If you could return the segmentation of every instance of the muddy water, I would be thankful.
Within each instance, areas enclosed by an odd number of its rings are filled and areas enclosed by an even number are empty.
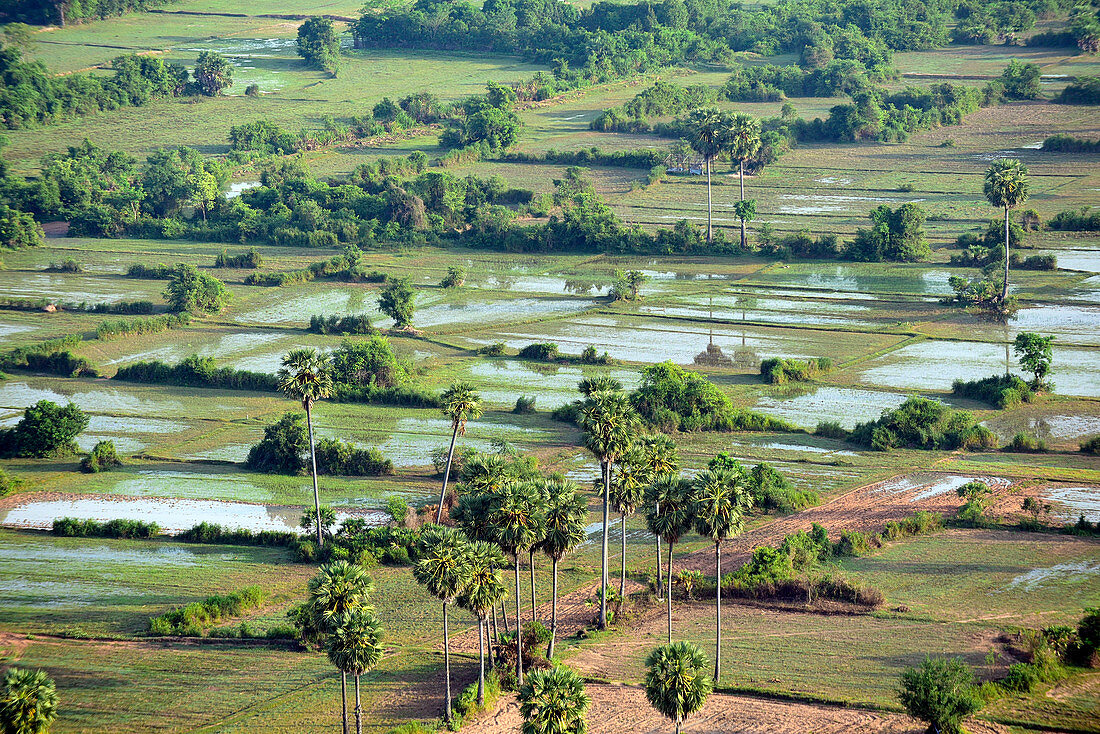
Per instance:
[[[185,409],[181,402],[173,400],[149,400],[112,388],[104,388],[87,391],[76,391],[66,394],[47,389],[32,388],[25,382],[6,382],[0,385],[0,407],[11,408],[24,408],[44,399],[64,404],[71,401],[84,410],[92,412],[128,413],[148,415],[153,412],[180,412]]]
[[[1004,479],[976,476],[952,475],[943,475],[928,473],[916,473],[888,481],[878,486],[874,491],[895,494],[903,494],[919,489],[920,491],[910,498],[910,502],[916,502],[955,492],[959,488],[972,481],[982,481],[991,487],[1006,486],[1009,481]]]
[[[806,428],[812,428],[822,421],[836,421],[849,430],[858,423],[878,419],[884,410],[896,408],[905,400],[905,396],[890,392],[832,387],[820,387],[807,394],[789,398],[761,395],[753,407],[768,414],[788,420]]]
[[[1026,308],[1019,310],[1015,317],[1009,321],[1009,326],[1015,331],[1030,331],[1056,335],[1058,343],[1080,344],[1093,346],[1100,345],[1100,307],[1090,307],[1059,305],[1049,305],[1032,308]]]
[[[0,525],[25,528],[48,529],[55,519],[66,517],[97,520],[130,519],[157,523],[167,534],[176,534],[203,522],[216,523],[228,528],[297,532],[302,512],[296,508],[277,506],[203,500],[137,498],[117,499],[79,497],[59,500],[29,501],[8,510],[0,510]],[[380,524],[384,512],[365,513],[368,520]],[[337,513],[338,521],[348,518],[350,513]]]
[[[1059,564],[1046,568],[1036,569],[1015,577],[1003,590],[1012,590],[1031,591],[1049,583],[1056,583],[1071,580],[1082,581],[1087,577],[1100,575],[1100,561],[1080,561],[1076,562]]]
[[[1094,487],[1080,486],[1082,487],[1058,487],[1047,490],[1046,495],[1054,505],[1052,512],[1058,517],[1068,522],[1076,521],[1082,514],[1089,522],[1100,522],[1100,488]]]

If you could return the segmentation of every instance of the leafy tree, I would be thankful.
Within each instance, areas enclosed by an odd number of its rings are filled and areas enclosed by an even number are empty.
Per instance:
[[[982,704],[976,690],[974,674],[962,659],[926,658],[919,668],[909,667],[902,673],[898,698],[908,713],[915,718],[929,723],[929,730],[946,734],[961,734],[963,730],[961,724],[962,720],[981,709]]]
[[[216,177],[211,173],[205,170],[199,170],[189,174],[187,179],[189,198],[195,206],[201,209],[204,224],[207,220],[207,210],[210,205],[219,200],[220,196],[220,186]]]
[[[587,503],[573,482],[562,479],[551,479],[546,482],[545,489],[548,499],[546,507],[544,535],[537,548],[550,558],[552,565],[552,606],[550,630],[551,634],[547,652],[547,659],[553,659],[557,632],[558,570],[558,564],[565,555],[581,545],[587,538],[586,530],[588,515]]]
[[[340,40],[333,21],[322,17],[315,16],[309,18],[298,28],[297,37],[297,53],[309,63],[324,70],[335,77],[339,68]]]
[[[466,277],[466,273],[465,269],[459,266],[449,266],[446,275],[439,285],[444,288],[456,288],[463,285]]]
[[[1001,159],[992,164],[985,174],[984,183],[984,193],[988,202],[993,206],[1003,208],[1005,237],[1004,244],[1004,277],[1000,298],[1002,304],[1007,302],[1009,281],[1010,245],[1010,210],[1024,203],[1029,198],[1028,169],[1017,159]]]
[[[388,339],[384,336],[376,334],[367,339],[346,339],[330,354],[331,371],[334,384],[345,386],[353,386],[366,385],[386,388],[395,386],[407,380],[406,370],[399,362]]]
[[[193,265],[180,263],[176,268],[171,279],[166,288],[164,294],[171,310],[178,312],[203,313],[217,313],[225,306],[229,299],[229,294],[220,280],[206,273],[198,271]]]
[[[413,577],[442,602],[446,684],[445,709],[444,720],[449,723],[452,717],[452,704],[449,644],[448,607],[465,589],[470,582],[472,572],[469,543],[465,536],[457,530],[433,524],[422,534],[417,549],[417,561],[413,568]]]
[[[712,689],[712,682],[705,670],[709,665],[705,655],[697,646],[687,642],[677,642],[657,647],[648,655],[645,663],[647,668],[645,683],[647,699],[657,711],[675,723],[676,734],[680,734],[683,720],[701,709]]]
[[[1038,99],[1042,94],[1040,79],[1041,73],[1040,69],[1035,63],[1025,63],[1013,58],[1001,74],[1000,81],[1004,84],[1005,96],[1014,99]]]
[[[1037,391],[1045,386],[1045,379],[1050,371],[1053,357],[1052,344],[1055,338],[1054,336],[1042,336],[1037,333],[1029,332],[1022,332],[1016,335],[1014,343],[1014,350],[1018,357],[1021,368],[1035,376],[1030,386]]]
[[[615,271],[615,279],[610,290],[610,295],[613,300],[620,301],[634,301],[638,299],[641,286],[650,278],[640,271],[631,270],[626,272],[620,271]]]
[[[441,521],[457,436],[460,434],[465,435],[467,421],[480,417],[482,410],[482,405],[480,396],[470,383],[455,381],[442,395],[441,399],[443,406],[442,413],[452,421],[452,438],[449,447],[440,498],[437,511],[436,523]]]
[[[738,113],[728,120],[724,132],[725,138],[723,146],[733,160],[737,161],[738,165],[740,189],[740,201],[745,202],[744,181],[744,163],[754,158],[761,148],[761,127],[759,121],[746,114]],[[747,249],[747,242],[745,228],[746,217],[741,217],[739,211],[739,218],[741,222],[740,241],[742,250]]]
[[[44,245],[44,231],[31,214],[14,209],[0,202],[0,249],[20,249],[24,247],[32,247]]]
[[[103,440],[96,443],[91,452],[81,460],[80,469],[86,473],[96,473],[110,470],[123,464],[117,454],[116,449],[112,440]]]
[[[924,237],[923,224],[926,218],[924,210],[916,204],[908,203],[892,210],[888,205],[881,205],[869,212],[873,225],[871,229],[859,229],[848,253],[853,259],[867,261],[914,262],[925,259],[932,253]]]
[[[408,278],[400,278],[391,281],[382,292],[379,301],[379,310],[393,319],[395,328],[402,329],[411,327],[415,306],[415,292]]]
[[[383,652],[381,641],[383,629],[372,608],[360,606],[335,618],[333,628],[328,640],[327,651],[329,659],[341,672],[342,680],[346,681],[347,674],[353,675],[355,680],[355,708],[356,734],[362,734],[362,709],[360,695],[360,677],[373,668],[381,661]],[[347,731],[346,702],[344,702],[344,726]]]
[[[12,667],[6,671],[0,689],[0,731],[4,734],[46,734],[57,716],[58,697],[54,683],[44,671],[33,671]]]
[[[756,203],[754,199],[743,199],[734,203],[734,210],[735,216],[740,220],[742,241],[741,246],[743,249],[747,247],[747,242],[745,232],[745,224],[752,221],[756,218]]]
[[[264,437],[256,444],[251,447],[245,463],[249,469],[262,472],[294,475],[300,473],[304,468],[303,456],[308,449],[308,435],[303,415],[298,413],[286,413],[275,423],[264,428]]]
[[[479,649],[479,671],[477,703],[480,708],[485,705],[485,638],[488,634],[488,615],[507,595],[507,588],[502,577],[502,569],[506,561],[499,547],[493,543],[479,540],[471,545],[469,555],[470,568],[468,582],[457,598],[457,604],[475,615],[478,619]]]
[[[647,526],[652,533],[661,537],[668,547],[667,556],[667,595],[668,637],[670,644],[672,639],[672,562],[674,545],[682,535],[692,528],[694,517],[694,490],[690,481],[670,474],[665,474],[655,478],[646,490],[646,518]]]
[[[492,539],[507,553],[513,555],[516,599],[517,682],[523,685],[522,622],[520,599],[520,553],[533,547],[545,537],[545,525],[546,519],[543,492],[532,482],[507,481],[501,484],[500,488],[491,494],[485,521]]]
[[[708,107],[694,110],[688,116],[689,143],[693,150],[704,157],[707,173],[708,213],[707,232],[707,243],[712,242],[712,214],[711,169],[712,162],[723,150],[727,122],[723,113],[716,108]]]
[[[75,453],[77,449],[74,439],[88,426],[88,417],[75,403],[69,403],[63,407],[48,400],[42,400],[26,409],[22,418],[12,431],[11,437],[16,453],[23,456],[38,458]]]
[[[194,79],[202,94],[209,96],[217,96],[232,85],[232,65],[223,56],[213,51],[204,51],[199,54],[193,73]]]
[[[588,730],[586,716],[591,702],[585,691],[582,679],[570,669],[560,666],[549,669],[541,669],[532,671],[518,693],[521,714],[524,720],[521,730],[522,734],[587,734]]]
[[[323,353],[313,349],[295,349],[282,358],[282,366],[277,374],[279,390],[286,396],[300,401],[306,413],[306,421],[308,430],[311,461],[313,491],[315,501],[316,535],[318,551],[323,548],[323,539],[320,521],[320,507],[317,474],[316,449],[312,424],[312,409],[316,401],[328,398],[331,394],[333,386],[328,359]]]
[[[721,670],[721,602],[722,584],[721,561],[721,543],[728,538],[739,534],[744,528],[744,518],[753,505],[753,497],[744,472],[721,469],[708,469],[695,477],[694,506],[695,525],[697,532],[713,541],[715,546],[716,572],[716,650],[714,680],[719,682]]]
[[[585,434],[585,447],[594,454],[600,463],[603,482],[603,512],[601,602],[599,621],[599,629],[607,629],[608,550],[611,479],[614,465],[629,450],[640,421],[636,412],[623,392],[614,390],[599,390],[586,398],[581,408],[581,427]]]

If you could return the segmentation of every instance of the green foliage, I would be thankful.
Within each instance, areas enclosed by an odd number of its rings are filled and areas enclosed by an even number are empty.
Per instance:
[[[336,76],[339,67],[340,47],[340,41],[332,19],[314,16],[309,18],[298,28],[297,37],[297,53],[307,62]]]
[[[712,680],[706,672],[711,665],[705,654],[693,644],[688,642],[676,642],[655,648],[647,657],[645,663],[647,670],[645,684],[647,699],[656,710],[679,726],[687,717],[701,709],[712,689]]]
[[[883,540],[893,541],[908,537],[939,531],[943,529],[943,519],[939,514],[923,510],[915,512],[911,517],[895,521],[888,521],[881,535]]]
[[[1065,87],[1062,91],[1053,101],[1064,104],[1087,105],[1095,105],[1100,104],[1100,77],[1094,76],[1076,76],[1074,80]]]
[[[828,438],[841,439],[846,439],[848,435],[848,431],[842,427],[840,423],[836,421],[820,421],[814,430],[814,434]]]
[[[519,396],[516,401],[515,405],[512,412],[516,414],[532,414],[536,412],[536,396],[526,397],[528,396]]]
[[[109,440],[102,440],[97,442],[90,454],[82,458],[80,465],[80,471],[87,473],[96,473],[113,469],[123,465],[117,454],[113,441]]]
[[[930,450],[942,448],[976,450],[993,448],[997,442],[994,433],[983,427],[970,412],[951,409],[939,402],[919,397],[911,397],[896,409],[885,411],[879,420],[858,424],[847,439],[851,442],[869,447],[877,451],[885,451],[905,447]]]
[[[466,274],[465,269],[459,266],[449,266],[446,275],[440,283],[441,288],[456,288],[462,286],[465,282]]]
[[[1083,453],[1100,456],[1100,434],[1084,441],[1079,444],[1079,450]]]
[[[1018,357],[1021,368],[1034,376],[1031,384],[1032,388],[1037,390],[1046,388],[1045,378],[1049,373],[1053,357],[1052,346],[1055,336],[1044,337],[1036,333],[1028,332],[1017,333],[1014,343],[1014,350]]]
[[[590,703],[581,678],[571,670],[562,666],[556,666],[550,669],[537,669],[530,672],[518,692],[521,714],[524,720],[521,730],[522,734],[586,734],[588,730],[586,718]]]
[[[165,290],[164,295],[171,309],[176,312],[203,313],[217,313],[225,306],[229,299],[229,295],[221,281],[210,275],[201,272],[191,265],[181,263],[176,268],[172,278]]]
[[[961,659],[926,658],[919,668],[909,667],[902,673],[898,698],[908,713],[915,718],[926,722],[945,734],[961,734],[963,730],[961,724],[964,719],[980,710],[983,704],[976,694],[974,674]]]
[[[1094,211],[1087,207],[1083,207],[1078,210],[1068,210],[1060,212],[1051,219],[1047,225],[1049,229],[1064,231],[1089,231],[1093,232],[1100,231],[1100,210]],[[1099,144],[1096,150],[1100,150]]]
[[[642,285],[650,278],[640,271],[632,270],[625,272],[618,270],[615,274],[615,279],[609,292],[609,297],[614,301],[634,301],[640,298],[639,292]]]
[[[227,59],[213,51],[201,51],[197,59],[193,73],[193,77],[201,93],[207,96],[217,96],[232,85],[232,66]]]
[[[66,517],[54,520],[51,532],[55,535],[66,537],[93,537],[127,539],[148,539],[160,533],[160,528],[157,523],[124,519],[117,519],[103,522],[92,519],[79,519]]]
[[[246,468],[256,471],[294,475],[302,473],[307,469],[307,463],[305,457],[309,449],[308,438],[304,415],[296,412],[288,412],[272,425],[265,428],[263,440],[251,447],[245,463]]]
[[[0,249],[21,249],[25,247],[32,247],[44,245],[44,232],[32,214],[20,211],[11,207],[4,203],[0,203]]]
[[[74,402],[62,407],[48,400],[42,400],[26,409],[22,418],[13,429],[0,429],[0,455],[14,455],[38,458],[73,454],[77,449],[74,440],[88,425],[88,417]]]
[[[369,339],[345,339],[330,357],[332,381],[338,388],[364,386],[382,388],[392,388],[408,380],[407,371],[398,361],[388,339],[384,336],[376,334]]]
[[[22,484],[22,480],[8,473],[2,468],[0,468],[0,498],[6,497],[16,491]]]
[[[964,504],[958,509],[956,515],[958,520],[962,523],[976,527],[984,527],[987,523],[984,513],[988,505],[989,498],[992,493],[988,485],[980,481],[972,481],[956,489],[957,495],[965,500]]]
[[[798,382],[811,380],[820,375],[830,372],[833,366],[831,360],[827,358],[813,358],[803,361],[790,358],[769,358],[761,361],[760,372],[766,382],[773,384],[786,384],[793,381]]]
[[[222,544],[252,546],[291,546],[297,543],[300,537],[297,533],[265,530],[259,531],[238,528],[230,529],[217,524],[204,521],[175,536],[176,540],[181,542],[211,544]]]
[[[475,352],[480,356],[501,356],[505,353],[506,345],[502,342],[497,342],[478,348]]]
[[[398,329],[410,328],[415,310],[415,292],[408,278],[399,278],[388,284],[382,292],[378,302],[379,310],[394,320],[394,327]]]
[[[251,249],[247,252],[234,255],[230,255],[227,249],[223,249],[216,257],[214,265],[215,268],[230,268],[253,269],[261,267],[263,263],[262,255],[256,249]]]
[[[1033,398],[1032,390],[1025,382],[1015,375],[995,375],[990,377],[972,381],[954,380],[952,387],[952,394],[960,397],[983,401],[999,409],[1008,409],[1017,407],[1022,403],[1030,403]]]
[[[266,601],[267,595],[261,587],[256,584],[226,595],[212,595],[202,602],[196,602],[151,618],[149,622],[149,630],[152,635],[202,636],[206,629],[227,618],[240,616],[261,606]]]
[[[202,357],[192,355],[175,365],[170,365],[159,361],[139,362],[124,366],[118,370],[112,379],[131,382],[228,389],[262,391],[266,392],[275,391],[278,387],[278,382],[275,376],[269,374],[238,370],[228,367],[218,368],[213,357]]]
[[[190,314],[186,313],[164,314],[145,318],[123,319],[101,322],[95,329],[96,338],[104,341],[124,336],[158,333],[164,331],[185,326],[190,323]]]
[[[559,346],[555,343],[545,342],[547,343],[534,343],[527,345],[520,349],[518,354],[519,358],[527,360],[550,361],[557,359],[559,356]]]
[[[1018,453],[1045,453],[1050,451],[1046,441],[1035,437],[1023,432],[1018,432],[1003,450]]]
[[[378,331],[371,323],[369,317],[364,315],[329,316],[319,315],[313,315],[310,320],[310,324],[307,330],[312,333],[316,333],[324,335],[372,335]]]
[[[32,671],[11,666],[5,673],[0,688],[0,730],[5,734],[46,734],[56,719],[59,700],[53,680],[43,670]]]
[[[923,224],[927,216],[923,209],[915,204],[909,203],[892,210],[887,204],[876,207],[870,214],[873,224],[871,229],[859,229],[848,250],[849,257],[860,261],[915,262],[927,259],[931,251],[924,238]]]
[[[1038,65],[1031,63],[1024,63],[1014,58],[1001,74],[1000,81],[1004,84],[1005,96],[1011,99],[1036,99],[1042,97],[1042,92],[1040,80],[1041,72]]]
[[[317,470],[319,474],[353,476],[373,476],[392,475],[394,471],[392,462],[381,454],[380,450],[374,447],[360,448],[337,439],[322,438],[316,442],[316,454]]]

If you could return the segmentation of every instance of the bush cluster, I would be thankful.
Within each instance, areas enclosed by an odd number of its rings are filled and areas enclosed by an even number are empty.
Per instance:
[[[80,461],[80,470],[85,473],[96,473],[113,469],[123,464],[117,454],[113,441],[109,440],[103,440],[96,443],[91,452]]]
[[[985,402],[999,409],[1008,409],[1016,407],[1023,403],[1030,403],[1033,398],[1033,392],[1027,383],[1019,377],[1012,375],[997,375],[973,381],[954,380],[951,392],[956,396]]]
[[[102,340],[108,340],[124,336],[157,333],[171,329],[186,326],[190,323],[191,318],[189,313],[181,313],[177,314],[164,314],[146,318],[124,319],[101,322],[96,329],[96,338]]]
[[[787,358],[769,358],[761,361],[760,373],[766,382],[773,384],[786,384],[790,382],[799,382],[811,380],[819,375],[830,372],[833,368],[832,361],[827,358],[812,358],[805,361]]]
[[[176,539],[182,542],[212,544],[222,544],[256,546],[292,546],[297,543],[300,537],[297,533],[265,530],[255,532],[249,529],[235,529],[225,528],[219,524],[206,522],[202,522],[177,535]]]
[[[202,636],[205,629],[227,618],[236,617],[261,606],[267,598],[266,592],[257,584],[226,595],[212,595],[202,602],[195,602],[150,619],[149,630],[152,635]]]
[[[52,534],[64,537],[86,537],[128,539],[147,539],[160,534],[160,528],[157,523],[125,519],[117,519],[103,522],[92,519],[81,519],[66,517],[53,520]]]
[[[848,437],[848,441],[880,451],[888,451],[896,448],[981,450],[996,447],[996,437],[989,429],[981,425],[970,412],[951,409],[938,401],[917,397],[910,397],[899,408],[884,411],[882,417],[877,420],[858,424]]]
[[[278,381],[274,375],[235,369],[229,367],[217,368],[213,357],[201,357],[197,355],[191,355],[176,365],[172,365],[159,361],[139,362],[121,367],[112,379],[131,382],[225,389],[265,391],[276,391]]]
[[[324,335],[370,335],[378,333],[378,329],[373,327],[368,316],[362,315],[329,316],[319,315],[313,315],[310,319],[310,324],[306,331]]]

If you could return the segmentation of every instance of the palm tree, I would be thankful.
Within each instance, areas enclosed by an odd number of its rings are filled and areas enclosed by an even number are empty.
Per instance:
[[[375,667],[381,659],[382,655],[381,639],[383,630],[373,610],[368,607],[359,607],[336,618],[327,648],[327,653],[330,660],[341,672],[345,679],[348,674],[353,675],[355,680],[355,708],[356,734],[362,734],[362,710],[360,694],[360,676]],[[346,730],[346,703],[345,705],[345,732]]]
[[[535,576],[535,553],[539,550],[539,546],[545,538],[546,526],[546,511],[549,500],[547,485],[547,480],[542,479],[537,481],[528,482],[527,491],[531,494],[532,500],[542,513],[542,523],[539,530],[540,534],[536,542],[528,548],[532,613],[532,620],[537,621],[536,581]]]
[[[984,182],[984,193],[991,206],[1004,208],[1005,247],[1004,256],[1004,280],[1000,298],[1002,305],[1007,302],[1010,254],[1009,249],[1009,236],[1010,228],[1009,211],[1027,200],[1029,196],[1028,168],[1015,159],[1003,159],[994,162],[986,172]]]
[[[584,377],[578,384],[578,390],[585,397],[590,397],[595,393],[601,391],[611,391],[615,392],[624,390],[622,383],[608,374],[601,373]]]
[[[323,565],[316,576],[311,579],[308,585],[309,599],[307,603],[309,615],[312,620],[311,626],[318,636],[331,635],[338,620],[348,613],[365,607],[373,586],[373,581],[360,565],[342,560]],[[341,668],[342,721],[345,734],[348,729],[347,702],[347,672]]]
[[[667,574],[667,598],[668,636],[670,644],[672,637],[672,569],[673,547],[680,537],[692,527],[693,519],[693,489],[690,481],[670,474],[659,476],[647,488],[647,503],[646,522],[650,531],[664,539],[668,547]]]
[[[524,723],[521,729],[522,734],[586,734],[588,729],[586,718],[590,703],[581,678],[570,669],[559,666],[549,669],[540,669],[532,671],[527,681],[517,692]]]
[[[706,164],[707,179],[708,209],[707,239],[708,243],[712,241],[712,207],[711,184],[711,165],[714,158],[722,152],[724,141],[725,115],[715,107],[707,107],[694,110],[689,114],[688,123],[691,137],[688,141],[693,150],[703,156]]]
[[[44,671],[34,671],[12,667],[5,673],[0,690],[0,730],[6,734],[46,734],[57,716],[58,697],[54,683]]]
[[[513,555],[515,576],[516,610],[517,680],[521,685],[523,681],[522,650],[522,619],[520,605],[520,553],[530,548],[544,538],[545,508],[538,505],[542,494],[535,490],[530,483],[508,483],[492,495],[488,526],[493,528],[494,540],[505,552]]]
[[[673,474],[680,470],[679,458],[675,444],[667,435],[659,433],[642,436],[638,443],[638,447],[641,454],[643,467],[646,473],[646,482],[652,482],[656,477],[666,474]],[[656,543],[656,580],[658,599],[662,593],[661,539],[659,535],[655,535]]]
[[[598,390],[586,399],[581,410],[581,428],[586,432],[585,445],[600,461],[603,484],[603,515],[601,605],[598,625],[601,630],[607,628],[608,551],[610,496],[610,483],[613,466],[629,449],[639,422],[638,415],[624,393],[620,391]]]
[[[552,595],[551,636],[547,652],[547,659],[553,659],[557,632],[558,564],[565,554],[575,549],[587,539],[586,529],[588,517],[587,503],[576,484],[567,480],[555,478],[546,481],[547,499],[544,537],[538,545],[539,549],[550,558],[552,565]]]
[[[492,493],[498,490],[503,482],[507,480],[506,463],[502,457],[477,453],[463,466],[461,475],[464,491],[450,513],[451,520],[473,541],[486,541],[493,542],[495,538],[495,530],[489,526],[489,514],[492,504]],[[508,629],[507,613],[504,602],[500,601],[500,605],[506,633]],[[495,606],[492,611],[494,632],[496,634],[496,611]],[[490,648],[490,661],[493,656]]]
[[[716,573],[716,650],[714,680],[720,681],[721,639],[721,595],[722,585],[720,548],[722,541],[741,532],[744,527],[744,516],[753,506],[753,494],[748,490],[745,473],[726,469],[708,469],[695,478],[694,512],[696,530],[702,535],[711,539],[715,545]]]
[[[746,114],[738,113],[729,119],[726,129],[726,147],[732,159],[738,161],[740,189],[740,201],[745,201],[744,184],[744,164],[759,152],[761,145],[761,127],[759,121]],[[744,217],[739,217],[741,221],[740,239],[742,251],[747,247]],[[741,213],[745,213],[742,206]]]
[[[333,389],[333,381],[330,373],[327,355],[313,349],[294,349],[282,358],[282,368],[277,373],[278,389],[289,397],[300,400],[306,413],[309,434],[313,487],[315,503],[316,531],[318,551],[323,547],[315,446],[311,411],[315,402],[329,397]]]
[[[628,453],[611,482],[610,499],[615,511],[620,514],[621,526],[621,546],[620,599],[625,599],[626,558],[627,554],[626,531],[626,517],[634,514],[644,499],[644,489],[648,483],[646,471],[641,462],[642,455],[635,449]]]
[[[479,418],[482,412],[481,398],[471,384],[464,382],[454,382],[442,395],[442,413],[451,419],[453,431],[447,458],[439,504],[435,523],[440,523],[442,514],[457,436],[460,434],[465,435],[466,421]]]
[[[449,647],[448,608],[452,601],[463,592],[470,579],[471,573],[469,541],[461,532],[453,528],[433,525],[423,532],[419,541],[417,552],[418,559],[413,568],[413,577],[442,602],[446,687],[446,706],[444,720],[449,723],[452,716],[452,702]]]
[[[506,561],[501,550],[496,544],[484,541],[475,541],[470,548],[470,572],[467,584],[457,599],[458,604],[478,617],[479,647],[479,673],[477,703],[479,707],[484,706],[485,672],[485,638],[488,633],[488,614],[506,595],[507,589],[502,577],[501,569]]]
[[[646,659],[647,672],[645,683],[647,699],[657,711],[674,722],[676,734],[680,734],[683,721],[686,717],[700,710],[712,689],[712,682],[705,672],[709,664],[704,653],[696,646],[687,642],[678,642],[656,647]]]

